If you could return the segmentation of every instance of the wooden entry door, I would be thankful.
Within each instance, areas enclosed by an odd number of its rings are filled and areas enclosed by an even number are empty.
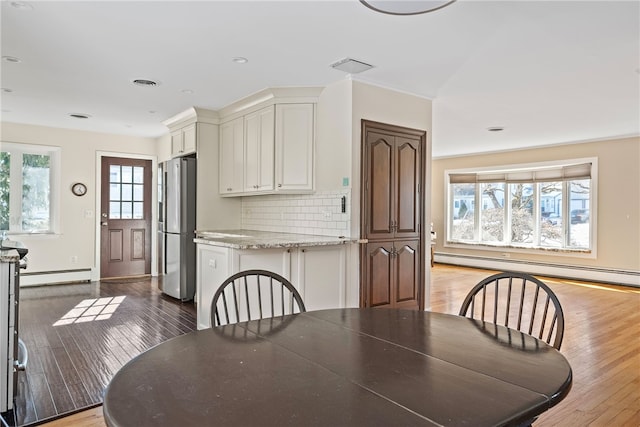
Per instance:
[[[148,160],[108,157],[102,157],[101,172],[101,210],[100,214],[101,232],[101,278],[136,276],[151,274],[151,221],[152,162]]]
[[[424,308],[424,264],[423,260],[424,234],[421,226],[424,210],[424,199],[426,132],[362,120],[361,237],[369,242],[361,247],[361,307]]]

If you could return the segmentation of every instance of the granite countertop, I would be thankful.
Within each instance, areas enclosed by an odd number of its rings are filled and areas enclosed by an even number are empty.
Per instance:
[[[18,261],[19,261],[20,257],[18,251],[14,249],[4,249],[0,250],[0,262],[7,263],[14,263]]]
[[[196,231],[195,243],[205,244],[236,249],[253,249],[286,248],[338,245],[350,243],[357,243],[361,240],[342,236],[338,237],[289,233],[271,232],[239,229],[237,230],[224,230]]]

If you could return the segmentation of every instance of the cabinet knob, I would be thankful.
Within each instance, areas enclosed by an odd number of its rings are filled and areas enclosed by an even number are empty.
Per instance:
[[[278,185],[279,188],[283,186],[282,185],[280,182]]]

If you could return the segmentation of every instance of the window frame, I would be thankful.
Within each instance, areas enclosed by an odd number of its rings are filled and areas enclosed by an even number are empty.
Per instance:
[[[11,236],[28,235],[45,235],[58,234],[59,230],[59,210],[61,162],[61,148],[56,146],[51,146],[2,141],[0,144],[0,151],[9,152],[12,158],[16,155],[20,156],[20,162],[11,161],[10,170],[9,175],[11,179],[10,189],[9,230],[6,230],[6,234]],[[23,185],[22,174],[23,167],[22,156],[23,154],[45,155],[49,155],[49,229],[45,231],[31,231],[22,229],[22,189]]]
[[[510,164],[482,167],[458,169],[449,169],[444,171],[444,238],[443,247],[469,249],[484,251],[501,252],[503,257],[508,258],[510,253],[517,253],[541,255],[563,256],[583,258],[597,258],[597,245],[598,167],[598,158],[591,157],[521,164]],[[491,173],[500,174],[526,172],[565,167],[585,163],[591,163],[591,179],[589,193],[589,214],[590,218],[589,241],[590,245],[589,249],[564,247],[560,248],[539,246],[527,247],[511,244],[483,242],[479,241],[457,241],[450,238],[454,218],[453,195],[451,188],[450,176],[456,174],[487,174]],[[511,187],[506,181],[504,185],[505,229],[510,232],[511,222],[511,209],[507,209],[506,205],[511,203],[510,197]],[[563,208],[563,222],[568,224],[564,229],[564,241],[568,239],[571,209],[569,200]],[[480,211],[482,207],[482,198],[480,194],[480,204],[474,211],[474,218],[475,236],[480,236]],[[540,212],[541,199],[537,182],[534,186],[534,212]],[[568,180],[563,183],[563,197],[570,195]],[[538,242],[537,236],[540,231],[539,221],[535,222],[535,242]],[[480,183],[474,195],[477,201]]]

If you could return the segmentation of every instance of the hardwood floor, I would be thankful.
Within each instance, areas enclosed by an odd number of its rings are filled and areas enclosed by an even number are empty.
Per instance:
[[[535,423],[535,427],[564,426],[640,426],[640,289],[634,288],[540,277],[558,296],[563,307],[566,325],[562,351],[572,366],[574,377],[573,387],[568,396],[559,404],[542,415]],[[437,265],[432,269],[431,307],[433,311],[457,314],[465,295],[472,286],[493,271]],[[48,427],[103,427],[101,406],[44,425]]]
[[[567,397],[563,401],[540,416],[535,423],[535,427],[566,426],[640,426],[640,289],[578,281],[539,277],[556,293],[562,305],[565,318],[565,333],[561,349],[573,369],[573,386]],[[463,300],[471,286],[492,273],[491,271],[440,265],[436,264],[432,274],[431,303],[432,311],[457,314]]]
[[[193,303],[183,304],[161,294],[157,287],[157,280],[149,277],[125,280],[20,289],[20,336],[28,349],[29,358],[27,370],[19,375],[19,395],[15,407],[16,423],[22,426],[101,403],[104,391],[113,375],[130,359],[151,347],[197,328]]]

